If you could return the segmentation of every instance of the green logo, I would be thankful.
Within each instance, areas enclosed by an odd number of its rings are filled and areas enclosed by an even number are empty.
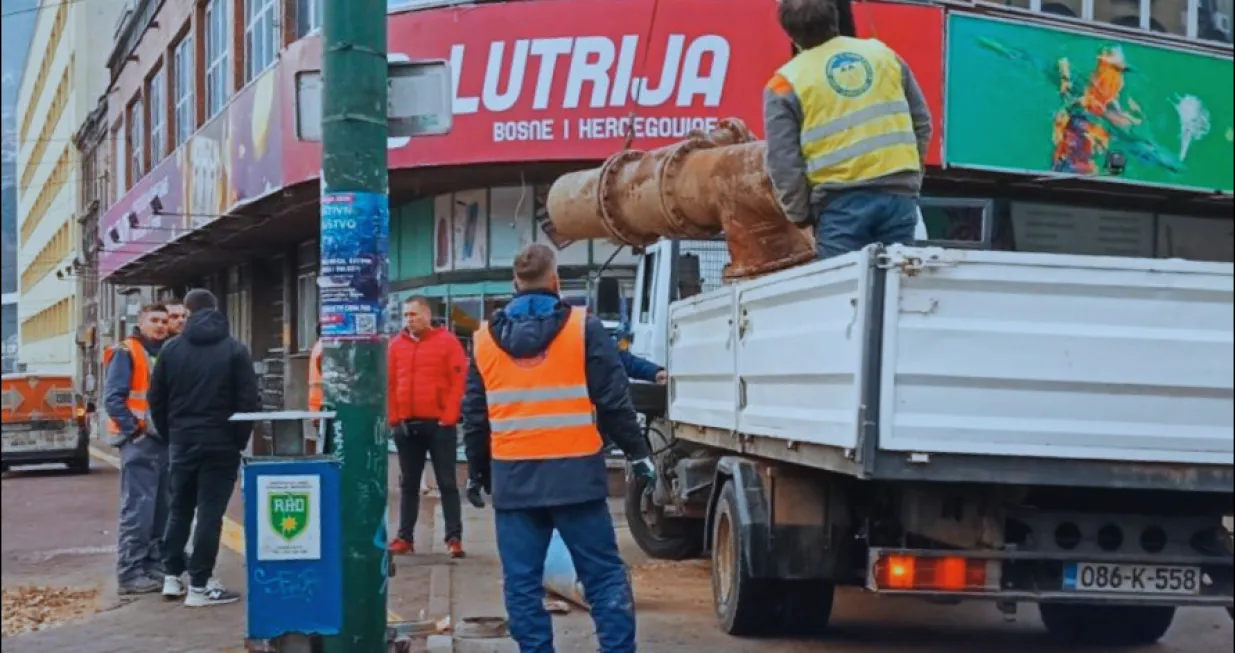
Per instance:
[[[309,494],[298,492],[286,492],[269,494],[269,517],[270,525],[276,533],[289,542],[293,540],[305,531],[309,515]]]
[[[873,84],[874,72],[873,67],[868,60],[859,54],[852,52],[841,52],[830,56],[825,65],[825,76],[830,87],[837,93],[845,97],[852,98],[860,97],[871,89]]]

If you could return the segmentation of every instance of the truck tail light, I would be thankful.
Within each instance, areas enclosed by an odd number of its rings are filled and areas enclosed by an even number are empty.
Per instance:
[[[988,568],[992,561],[951,556],[945,557],[931,557],[904,555],[888,555],[878,558],[874,567],[875,590],[967,592],[987,590]]]

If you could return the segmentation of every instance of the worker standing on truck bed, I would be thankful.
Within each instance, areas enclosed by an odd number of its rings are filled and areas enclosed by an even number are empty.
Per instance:
[[[121,464],[120,507],[117,554],[118,594],[126,595],[156,592],[162,587],[162,534],[168,515],[168,446],[165,437],[157,432],[151,419],[148,397],[154,365],[166,337],[167,310],[162,304],[149,304],[139,311],[137,332],[104,352],[104,407],[107,415],[108,443],[119,448]]]
[[[554,251],[540,243],[525,248],[513,262],[516,296],[476,332],[463,409],[469,464],[484,485],[491,489],[496,519],[497,546],[504,573],[504,592],[511,633],[522,653],[547,653],[553,650],[553,625],[544,607],[542,586],[546,555],[555,528],[568,548],[589,603],[602,653],[631,653],[636,650],[634,603],[626,570],[619,554],[607,501],[608,491],[602,432],[618,443],[633,462],[634,472],[651,479],[656,475],[629,396],[628,381],[613,341],[600,321],[582,308],[569,306],[561,298]]]
[[[803,227],[814,225],[818,256],[823,259],[859,249],[873,243],[908,243],[914,239],[924,161],[931,138],[931,115],[921,90],[906,62],[881,41],[840,36],[837,9],[831,0],[781,0],[778,11],[781,26],[801,52],[776,72],[764,90],[764,115],[767,144],[766,168],[786,217]]]

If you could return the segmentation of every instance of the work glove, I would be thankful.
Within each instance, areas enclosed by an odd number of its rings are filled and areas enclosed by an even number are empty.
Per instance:
[[[469,502],[476,508],[480,509],[485,508],[486,504],[482,495],[483,486],[481,481],[477,479],[469,478],[467,482],[466,496]]]
[[[655,482],[657,475],[654,463],[650,457],[631,461],[631,468],[634,475],[646,479],[649,485]]]

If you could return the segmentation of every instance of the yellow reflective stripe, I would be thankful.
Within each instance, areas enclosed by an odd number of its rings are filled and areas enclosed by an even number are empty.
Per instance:
[[[908,101],[901,99],[875,103],[830,121],[803,131],[799,140],[804,147],[812,143],[840,133],[872,120],[899,114],[910,115],[910,109]]]
[[[854,158],[871,153],[884,148],[901,145],[917,145],[916,136],[911,132],[902,132],[898,131],[871,137],[838,149],[829,151],[812,159],[807,162],[808,173],[814,173],[837,165]]]
[[[515,389],[487,391],[486,398],[489,405],[499,405],[520,402],[540,401],[562,399],[583,399],[589,396],[586,386],[579,385],[531,389]]]
[[[590,413],[524,418],[516,418],[491,421],[491,429],[494,434],[507,433],[524,430],[558,428],[593,425],[595,417]]]

